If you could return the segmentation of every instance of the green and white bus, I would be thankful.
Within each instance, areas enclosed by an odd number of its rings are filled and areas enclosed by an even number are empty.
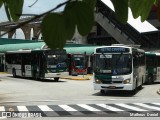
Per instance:
[[[94,83],[94,89],[96,90],[100,90],[101,93],[103,93],[107,90],[124,90],[131,91],[135,92],[139,86],[141,88],[143,83],[145,82],[145,75],[146,71],[145,60],[145,54],[144,50],[134,47],[125,46],[119,45],[120,46],[114,45],[116,46],[104,46],[95,48],[94,55],[94,71],[93,75]]]
[[[151,84],[157,80],[160,80],[160,53],[156,52],[145,52],[146,60],[146,75],[147,83],[150,84]]]
[[[4,70],[5,62],[4,57],[4,53],[0,53],[0,72],[4,72],[5,68]]]
[[[68,76],[69,75],[68,70],[68,61],[67,54],[65,50],[50,50],[44,49],[42,50],[25,50],[11,51],[7,51],[5,54],[6,68],[8,73],[13,74],[13,77],[18,77],[16,76],[25,77],[31,77],[35,79],[54,78],[55,81],[58,81],[60,77]]]

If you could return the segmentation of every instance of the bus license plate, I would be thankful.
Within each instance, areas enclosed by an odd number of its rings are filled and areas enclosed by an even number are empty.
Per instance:
[[[115,86],[109,86],[109,88],[113,89],[117,87]]]

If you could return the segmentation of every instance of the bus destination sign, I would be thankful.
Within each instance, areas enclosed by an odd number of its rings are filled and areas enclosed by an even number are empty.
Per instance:
[[[104,48],[97,48],[96,51],[98,53],[118,53],[125,52],[129,52],[129,48],[117,47],[106,47]]]

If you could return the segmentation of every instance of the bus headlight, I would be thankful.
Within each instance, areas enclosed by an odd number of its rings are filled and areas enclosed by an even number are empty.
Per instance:
[[[127,79],[122,82],[125,84],[129,84],[130,83],[130,79]]]
[[[101,80],[96,79],[95,81],[97,84],[101,84],[102,83]]]

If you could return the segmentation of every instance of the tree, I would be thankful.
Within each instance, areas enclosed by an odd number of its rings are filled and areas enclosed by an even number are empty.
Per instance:
[[[20,27],[20,26],[40,17],[44,16],[44,18],[41,25],[42,33],[44,40],[49,47],[53,49],[60,48],[61,50],[64,46],[66,42],[66,40],[68,40],[72,38],[76,28],[78,29],[78,31],[81,35],[85,35],[89,33],[94,23],[94,9],[96,4],[96,0],[69,0],[62,3],[60,4],[55,8],[40,15],[34,16],[31,20],[27,21],[26,21],[22,24],[17,26],[16,28]],[[113,4],[115,9],[115,13],[119,21],[123,22],[121,23],[126,23],[128,18],[128,7],[130,7],[134,18],[138,18],[140,15],[142,23],[145,19],[146,20],[153,5],[157,5],[157,14],[160,19],[160,0],[111,0]],[[22,12],[24,0],[0,0],[0,8],[3,4],[5,6],[5,10],[9,21],[15,21],[19,20],[19,19],[22,14]],[[65,5],[64,11],[60,13],[53,12],[56,11],[54,10],[64,5]]]

